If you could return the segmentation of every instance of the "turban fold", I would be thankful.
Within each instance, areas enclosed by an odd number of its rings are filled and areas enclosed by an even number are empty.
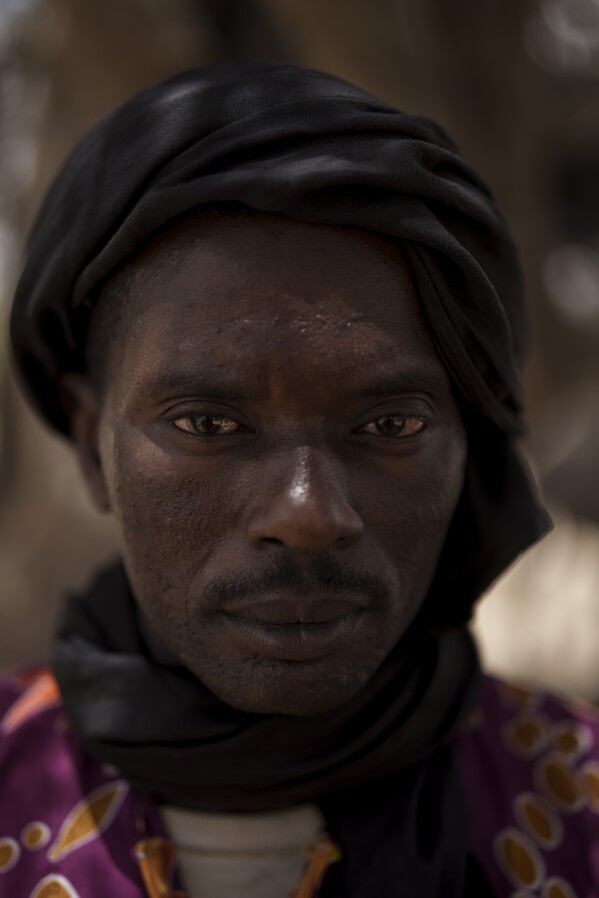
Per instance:
[[[400,239],[408,256],[438,352],[467,400],[503,431],[516,434],[520,428],[521,394],[517,363],[526,340],[520,271],[511,238],[485,184],[461,158],[449,137],[432,121],[401,113],[367,93],[332,76],[285,66],[244,63],[194,70],[141,93],[100,122],[74,152],[51,189],[35,225],[13,309],[11,332],[18,369],[27,391],[42,415],[58,429],[69,430],[58,399],[57,379],[61,372],[83,368],[82,344],[94,290],[107,275],[157,229],[176,216],[203,204],[232,201],[309,222],[360,227]]]

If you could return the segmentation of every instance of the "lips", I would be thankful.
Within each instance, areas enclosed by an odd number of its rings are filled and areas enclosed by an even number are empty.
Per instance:
[[[226,623],[234,632],[237,640],[245,644],[245,648],[253,653],[266,657],[286,661],[303,661],[316,660],[338,651],[355,633],[361,622],[366,606],[366,601],[333,598],[309,597],[282,599],[277,597],[269,600],[236,602],[228,605],[222,616]]]
[[[226,614],[225,619],[228,625],[235,630],[238,638],[252,654],[283,661],[314,661],[332,654],[340,649],[353,636],[361,621],[364,612],[356,611],[335,619],[316,623],[300,623],[270,624]]]
[[[284,598],[276,597],[251,601],[240,601],[229,603],[224,610],[229,615],[260,623],[273,625],[314,624],[329,623],[361,610],[366,606],[366,601],[323,597],[318,596]]]

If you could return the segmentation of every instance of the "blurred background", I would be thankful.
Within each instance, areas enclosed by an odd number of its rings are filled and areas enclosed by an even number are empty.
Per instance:
[[[529,291],[535,339],[526,374],[529,414],[527,451],[555,520],[554,532],[501,580],[481,604],[475,627],[488,668],[516,679],[539,680],[559,690],[599,699],[599,0],[309,0],[102,0],[0,0],[0,322],[4,331],[0,361],[0,669],[45,658],[64,591],[80,588],[114,551],[109,520],[95,514],[82,490],[74,460],[64,442],[48,433],[21,402],[12,379],[5,346],[8,312],[27,231],[45,189],[72,146],[99,117],[143,87],[190,66],[240,58],[290,62],[323,69],[356,83],[409,112],[434,117],[450,131],[465,156],[491,184],[521,247]]]

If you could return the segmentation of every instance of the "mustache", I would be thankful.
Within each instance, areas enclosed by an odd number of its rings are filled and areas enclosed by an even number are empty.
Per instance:
[[[390,589],[383,578],[371,572],[349,570],[332,557],[324,556],[301,566],[288,557],[282,557],[270,563],[267,569],[260,572],[235,572],[214,578],[205,588],[202,603],[204,612],[226,610],[228,604],[243,599],[257,598],[278,591],[297,593],[323,592],[329,596],[350,595],[369,598],[373,604],[389,599]]]

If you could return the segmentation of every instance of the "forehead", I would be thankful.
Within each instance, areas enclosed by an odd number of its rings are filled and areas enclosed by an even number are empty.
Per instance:
[[[120,276],[126,280],[127,307],[124,343],[129,370],[141,367],[148,373],[187,363],[225,367],[284,362],[289,366],[296,357],[303,357],[301,362],[339,373],[339,364],[352,372],[375,364],[382,368],[402,357],[406,365],[418,363],[442,369],[431,339],[407,261],[396,241],[364,230],[303,223],[279,215],[251,212],[233,215],[209,212],[187,217],[157,236],[127,264]]]

